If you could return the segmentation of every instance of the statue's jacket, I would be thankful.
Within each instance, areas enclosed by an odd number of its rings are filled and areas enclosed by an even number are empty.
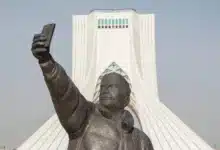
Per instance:
[[[128,132],[121,128],[120,124],[122,119],[117,119],[115,120],[107,117],[98,109],[98,105],[88,101],[85,98],[80,92],[71,79],[67,74],[61,65],[53,60],[51,60],[40,64],[44,77],[46,83],[49,90],[54,107],[61,124],[66,131],[69,137],[69,144],[68,149],[71,150],[154,150],[151,142],[147,135],[143,132],[136,128],[132,128],[132,130]]]

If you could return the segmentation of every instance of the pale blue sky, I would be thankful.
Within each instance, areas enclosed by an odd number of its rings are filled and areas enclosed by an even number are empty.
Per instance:
[[[30,51],[30,46],[33,34],[41,30],[42,25],[52,21],[57,23],[56,33],[53,42],[53,54],[57,60],[61,63],[70,75],[71,71],[71,20],[72,14],[87,14],[91,9],[98,8],[135,8],[137,10],[156,14],[156,37],[157,65],[160,99],[187,124],[192,128],[212,146],[215,142],[220,148],[220,135],[219,131],[220,123],[219,111],[220,101],[220,82],[219,78],[220,74],[220,29],[220,0],[130,0],[82,0],[78,1],[72,0],[61,1],[55,0],[19,0],[0,0],[0,34],[1,47],[0,62],[0,116],[1,120],[0,127],[0,145],[5,145],[11,148],[17,146],[27,138],[43,124],[54,112],[52,104],[40,70]]]

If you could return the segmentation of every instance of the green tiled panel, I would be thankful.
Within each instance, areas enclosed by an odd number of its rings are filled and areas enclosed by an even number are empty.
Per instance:
[[[115,20],[113,18],[112,20],[112,24],[114,25],[115,24]]]
[[[105,25],[108,25],[108,19],[105,19]]]
[[[124,26],[125,22],[125,19],[122,19],[122,23]]]
[[[118,19],[115,19],[115,23],[117,26],[118,22]]]
[[[128,25],[128,19],[125,19],[125,24]]]
[[[123,24],[122,23],[122,20],[120,18],[119,20],[119,25]]]
[[[122,18],[113,19],[109,19],[105,18],[107,19],[98,19],[98,26],[107,26],[122,25],[128,25],[128,19]]]

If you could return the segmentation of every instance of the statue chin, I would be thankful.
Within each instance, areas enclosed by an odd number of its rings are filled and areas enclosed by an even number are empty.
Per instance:
[[[102,99],[101,101],[100,99],[100,104],[106,108],[110,108],[115,107],[115,103],[114,105],[113,100],[109,99]]]

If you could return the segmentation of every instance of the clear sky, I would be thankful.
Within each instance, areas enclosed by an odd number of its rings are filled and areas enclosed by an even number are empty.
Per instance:
[[[135,8],[137,10],[156,14],[156,37],[157,65],[160,99],[187,124],[211,145],[217,144],[220,148],[220,135],[219,131],[220,123],[219,111],[220,99],[220,82],[219,78],[220,74],[220,29],[220,0],[108,0],[67,0],[63,1],[59,0],[19,0],[0,0],[0,49],[0,109],[0,145],[5,145],[10,148],[16,147],[26,139],[44,123],[54,112],[48,91],[46,87],[40,70],[30,51],[30,47],[33,34],[40,31],[43,25],[49,22],[54,21],[57,25],[52,52],[55,57],[64,67],[71,76],[71,20],[72,14],[87,14],[91,9],[98,8]]]

